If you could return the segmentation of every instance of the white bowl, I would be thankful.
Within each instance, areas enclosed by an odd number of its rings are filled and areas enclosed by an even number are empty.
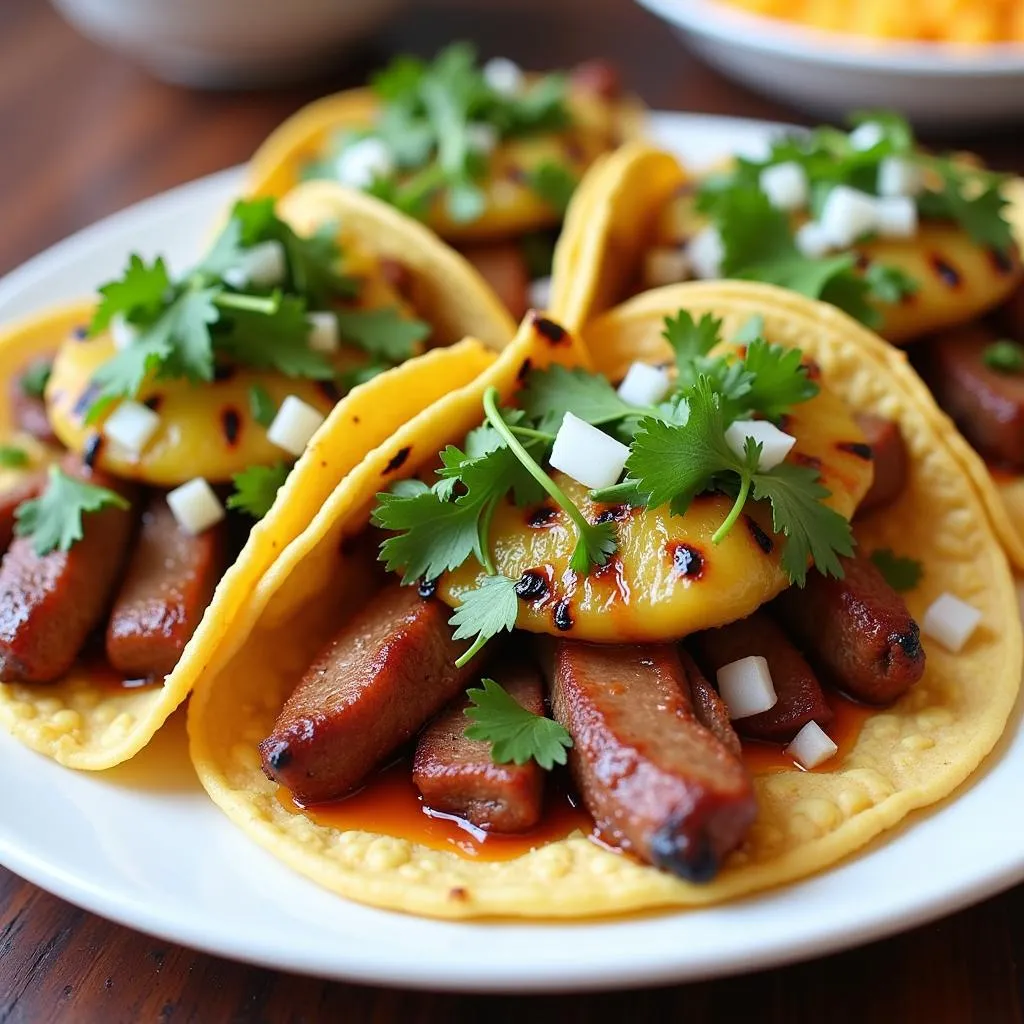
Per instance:
[[[327,63],[343,45],[374,29],[397,8],[402,0],[53,0],[54,4],[86,37],[132,56],[165,81],[215,87],[260,84],[305,74]]]
[[[667,21],[707,62],[740,81],[819,116],[834,118],[861,107],[895,108],[917,123],[949,127],[1010,121],[1024,116],[1024,44],[1004,43],[973,47],[958,47],[944,44],[878,40],[823,31],[757,15],[711,0],[637,0],[641,4]]]

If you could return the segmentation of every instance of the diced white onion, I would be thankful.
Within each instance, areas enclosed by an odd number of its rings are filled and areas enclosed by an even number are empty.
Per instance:
[[[796,438],[782,431],[769,421],[763,420],[739,420],[732,423],[725,432],[726,443],[740,457],[744,456],[746,438],[751,438],[762,445],[758,466],[759,471],[768,471],[782,462],[796,443]]]
[[[810,721],[801,728],[789,745],[785,748],[785,752],[806,769],[812,769],[833,757],[838,751],[838,747],[825,731],[814,721]]]
[[[888,238],[910,238],[916,234],[918,226],[917,206],[914,199],[909,197],[888,197],[876,199],[877,221],[877,229],[880,236]]]
[[[570,412],[566,412],[556,435],[549,461],[551,466],[592,490],[610,486],[617,482],[624,468],[629,452],[628,447]]]
[[[541,311],[546,310],[551,300],[552,278],[549,276],[536,279],[529,283],[528,294],[529,305],[533,308]]]
[[[803,167],[794,161],[789,161],[764,168],[760,173],[759,180],[760,188],[773,206],[780,210],[791,211],[804,207],[808,202],[809,187],[807,175]]]
[[[523,71],[516,63],[505,57],[496,57],[486,62],[482,69],[482,74],[485,81],[490,88],[503,95],[513,95],[521,90],[525,82],[525,77]]]
[[[800,253],[808,258],[817,259],[827,254],[832,248],[828,234],[823,226],[817,221],[808,221],[801,225],[795,233],[795,244]]]
[[[203,477],[197,477],[168,492],[166,500],[174,517],[183,530],[192,535],[198,535],[224,518],[225,510],[209,483]]]
[[[878,214],[875,197],[844,185],[838,185],[829,192],[820,216],[820,222],[827,238],[836,248],[846,248],[860,237],[877,229]]]
[[[748,656],[723,666],[717,670],[717,681],[720,694],[727,707],[731,719],[745,718],[771,709],[777,703],[777,697],[768,667],[766,659],[760,656]]]
[[[319,311],[308,314],[307,319],[310,328],[308,338],[308,344],[311,350],[327,354],[336,352],[339,347],[339,337],[337,317],[329,311]]]
[[[491,154],[498,145],[499,137],[498,131],[490,124],[479,122],[471,122],[466,127],[466,139],[470,149],[486,154]]]
[[[721,273],[721,264],[724,257],[724,248],[720,234],[715,226],[707,226],[694,236],[688,244],[686,252],[696,277],[702,279],[714,279],[719,277]]]
[[[640,406],[653,406],[663,399],[671,387],[671,379],[665,370],[640,362],[632,363],[617,390],[623,401],[631,405]]]
[[[260,287],[269,287],[281,284],[284,280],[287,268],[286,258],[283,246],[279,242],[271,240],[257,244],[244,251],[238,264],[226,271],[223,275],[224,281],[231,286],[240,289],[252,285]]]
[[[143,404],[128,400],[121,402],[105,421],[102,432],[106,437],[133,454],[138,455],[144,450],[158,428],[161,420],[158,414]]]
[[[879,165],[877,183],[877,190],[881,197],[896,197],[900,196],[915,197],[921,192],[924,182],[921,168],[906,158],[893,156],[884,158]]]
[[[274,444],[295,456],[300,456],[311,439],[326,418],[316,409],[294,395],[290,395],[285,398],[267,431],[267,438]]]
[[[872,121],[866,121],[849,133],[849,143],[854,150],[863,151],[871,149],[884,139],[885,133],[881,125]]]
[[[921,622],[921,629],[926,635],[939,642],[942,646],[955,653],[962,649],[981,621],[982,613],[971,605],[948,593],[943,593],[929,606]]]
[[[335,174],[341,184],[358,189],[368,188],[377,178],[386,178],[393,174],[395,169],[394,160],[388,146],[380,138],[368,137],[353,143],[342,150],[335,162]]]
[[[646,288],[654,288],[677,283],[687,280],[693,275],[691,261],[686,251],[678,247],[654,247],[647,250],[644,255],[643,272],[643,282]]]
[[[123,350],[130,346],[135,340],[138,335],[137,329],[126,320],[123,314],[117,313],[110,319],[109,328],[112,341],[116,349]]]

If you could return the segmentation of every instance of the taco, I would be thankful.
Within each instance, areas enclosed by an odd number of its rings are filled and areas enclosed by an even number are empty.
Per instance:
[[[913,342],[911,360],[930,382],[940,403],[995,472],[1002,501],[991,510],[1013,563],[1024,570],[1024,486],[1017,475],[1024,464],[1024,439],[1018,441],[1013,424],[1024,419],[1024,392],[1017,387],[1015,349],[996,343],[1024,336],[1022,319],[1020,241],[1024,227],[1024,183],[991,173],[964,156],[938,158],[919,150],[906,123],[894,115],[874,113],[848,134],[829,127],[776,142],[764,160],[741,160],[696,180],[672,156],[643,143],[628,144],[585,178],[569,213],[556,256],[551,314],[575,329],[635,293],[691,277],[726,276],[766,281],[833,303],[899,345]],[[982,478],[986,469],[964,450],[964,470]],[[843,242],[831,244],[824,237],[831,229]]]
[[[371,192],[427,224],[458,249],[486,276],[518,321],[529,306],[546,306],[553,244],[574,186],[587,168],[640,125],[640,105],[624,96],[616,69],[604,61],[590,61],[564,74],[528,75],[508,59],[498,58],[479,66],[471,46],[454,43],[430,62],[403,55],[374,77],[371,87],[325,97],[300,110],[267,139],[251,160],[248,194],[281,196],[305,179],[326,179]]]
[[[506,313],[474,270],[421,226],[368,196],[329,187],[307,197],[300,189],[276,206],[268,199],[241,201],[199,265],[173,279],[163,261],[132,256],[122,277],[101,287],[99,303],[83,302],[12,325],[0,339],[0,370],[10,383],[0,414],[4,438],[0,509],[0,719],[19,740],[72,768],[103,769],[135,755],[189,692],[196,676],[212,659],[246,593],[360,459],[408,419],[483,369],[514,331]]]
[[[535,313],[486,372],[411,420],[358,464],[255,587],[217,664],[199,680],[189,708],[190,749],[200,779],[216,803],[257,842],[317,883],[358,901],[434,916],[573,917],[719,901],[798,878],[833,864],[909,814],[948,795],[980,764],[1003,730],[1017,691],[1023,650],[1013,580],[978,491],[964,477],[931,399],[900,354],[834,309],[768,286],[721,282],[668,288],[608,312],[578,338]],[[887,422],[905,458],[876,477],[861,423]]]

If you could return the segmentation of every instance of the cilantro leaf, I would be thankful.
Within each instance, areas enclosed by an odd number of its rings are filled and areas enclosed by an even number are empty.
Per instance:
[[[19,379],[19,385],[23,394],[30,398],[43,399],[46,387],[52,373],[52,362],[44,359],[33,362],[21,375]]]
[[[551,770],[556,763],[564,765],[567,760],[566,750],[574,745],[568,733],[559,723],[528,711],[491,678],[482,678],[482,688],[467,690],[472,705],[464,713],[474,723],[465,730],[466,737],[491,743],[493,762],[524,764],[533,759],[545,770]]]
[[[891,549],[885,548],[873,551],[869,557],[879,570],[886,581],[896,592],[906,592],[916,588],[923,576],[924,572],[922,563],[917,560],[896,555]]]
[[[22,468],[28,465],[30,460],[28,454],[22,449],[13,445],[2,444],[0,447],[0,467],[13,469]]]
[[[527,172],[526,181],[531,190],[546,202],[560,215],[564,215],[579,182],[576,176],[562,164],[552,160],[545,160]]]
[[[465,592],[461,595],[460,603],[449,620],[449,624],[456,627],[452,638],[456,640],[473,639],[472,645],[456,662],[460,667],[467,662],[492,638],[502,631],[511,631],[516,623],[519,603],[514,581],[502,575],[485,576],[477,588]]]
[[[610,423],[637,414],[637,408],[623,401],[605,377],[580,368],[568,369],[556,363],[546,368],[530,373],[526,386],[519,393],[519,404],[528,416],[557,428],[567,411],[592,424],[597,425]]]
[[[941,191],[926,191],[918,197],[919,210],[924,216],[952,220],[959,224],[978,245],[990,247],[1004,253],[1012,249],[1014,242],[1011,226],[1003,213],[1008,203],[1001,191],[1002,177],[964,167],[950,160],[934,159],[928,164],[944,176]]]
[[[375,357],[395,363],[403,362],[414,354],[414,346],[430,336],[431,326],[423,321],[403,317],[395,306],[368,310],[335,311],[340,334],[345,341],[358,346]]]
[[[999,373],[1006,374],[1019,374],[1024,372],[1024,346],[1014,341],[1007,339],[1001,339],[986,346],[982,353],[982,360],[985,366]]]
[[[747,319],[736,332],[733,339],[734,343],[740,345],[745,345],[750,343],[763,336],[764,330],[764,317],[759,314],[754,314]]]
[[[807,401],[817,395],[820,389],[814,381],[810,380],[802,363],[802,352],[798,349],[769,344],[762,339],[758,339],[749,344],[744,360],[745,369],[752,377],[749,390],[744,399],[750,407],[770,419],[776,420],[789,410],[791,406]]]
[[[88,333],[94,336],[106,328],[115,315],[120,314],[128,321],[135,323],[150,321],[159,315],[171,284],[163,257],[159,257],[149,266],[139,255],[132,253],[123,276],[100,287],[99,292],[102,298],[93,316]]]
[[[275,418],[277,411],[277,406],[270,394],[261,384],[252,384],[249,389],[249,401],[250,411],[255,421],[263,427],[269,427]]]
[[[272,466],[251,466],[232,476],[232,480],[235,490],[227,499],[227,508],[241,510],[256,519],[261,519],[270,511],[279,490],[286,480],[290,471],[290,466],[284,462],[279,462]]]
[[[41,558],[55,550],[68,551],[75,542],[83,537],[83,515],[110,506],[126,509],[131,505],[123,496],[111,490],[79,480],[67,475],[57,465],[50,465],[47,486],[40,496],[22,503],[15,511],[15,534],[20,537],[32,537],[34,552]]]
[[[97,368],[92,378],[92,383],[97,389],[97,394],[85,417],[87,424],[95,423],[114,400],[124,396],[132,396],[138,393],[148,375],[155,372],[168,361],[173,350],[172,343],[165,333],[155,332],[138,339]]]
[[[893,304],[901,301],[904,297],[916,293],[919,288],[919,283],[897,267],[872,262],[865,272],[864,277],[870,288],[872,295],[881,302]]]

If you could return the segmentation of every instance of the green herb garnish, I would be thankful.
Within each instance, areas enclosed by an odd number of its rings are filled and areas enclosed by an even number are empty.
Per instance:
[[[52,363],[44,360],[33,363],[21,375],[19,385],[23,394],[30,398],[37,399],[43,399],[46,386],[52,373]]]
[[[1024,372],[1024,346],[1014,341],[1007,339],[1002,339],[988,345],[982,352],[982,359],[985,366],[999,373],[1006,374],[1019,374]]]
[[[896,555],[891,549],[886,548],[873,551],[869,556],[889,585],[898,592],[904,592],[912,590],[919,584],[924,572],[922,563],[916,560]]]
[[[526,175],[526,180],[529,187],[559,214],[564,216],[578,184],[578,177],[563,165],[552,160],[548,160],[528,171]]]
[[[0,445],[0,467],[13,469],[22,468],[28,465],[30,460],[28,454],[22,449],[16,446],[3,444],[5,445]]]
[[[232,476],[235,491],[227,498],[227,508],[241,510],[256,519],[261,519],[270,511],[279,490],[288,477],[291,467],[282,461],[270,466],[252,466]]]
[[[277,405],[265,387],[259,384],[252,384],[249,389],[249,404],[251,413],[255,421],[260,425],[266,428],[270,426],[276,416],[278,409]]]
[[[567,731],[559,723],[528,711],[491,678],[482,678],[482,688],[466,690],[472,705],[466,709],[465,715],[474,722],[465,731],[466,737],[490,743],[493,762],[500,764],[512,762],[521,765],[533,759],[545,770],[551,770],[555,764],[565,765],[567,758],[567,748],[572,748],[573,742]]]
[[[127,510],[131,504],[121,495],[109,489],[84,482],[67,475],[57,465],[50,465],[48,472],[48,482],[46,488],[38,498],[31,499],[19,505],[15,512],[16,521],[14,531],[16,536],[32,538],[34,552],[41,557],[55,550],[68,551],[75,542],[83,537],[83,515],[111,506]]]

